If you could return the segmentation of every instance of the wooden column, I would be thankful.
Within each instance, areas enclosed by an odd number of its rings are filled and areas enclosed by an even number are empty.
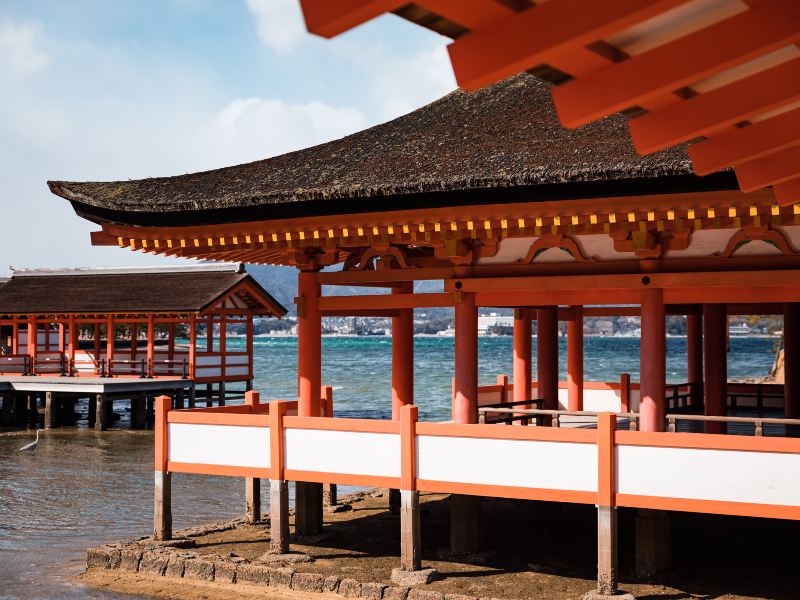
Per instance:
[[[224,314],[219,317],[219,334],[220,338],[219,342],[220,362],[220,368],[221,380],[219,384],[218,405],[223,407],[225,404],[225,392],[226,362],[227,342],[226,338],[227,322],[225,315]]]
[[[113,420],[113,402],[107,398],[105,394],[97,394],[95,400],[96,404],[95,421],[95,429],[103,431],[108,429]]]
[[[68,360],[68,373],[71,375],[75,375],[74,366],[75,356],[79,343],[78,327],[74,316],[70,316],[68,324],[69,332],[69,340],[67,360]]]
[[[726,351],[727,335],[727,323],[726,306],[722,304],[705,304],[703,308],[704,352],[705,379],[704,396],[705,414],[709,416],[725,416],[727,412],[727,355]],[[704,430],[708,433],[726,433],[727,428],[725,423],[717,423],[707,422]]]
[[[533,314],[531,309],[520,308],[515,310],[514,317],[512,373],[513,381],[513,401],[518,402],[530,399],[532,394],[532,324]]]
[[[298,416],[321,417],[321,338],[322,326],[319,308],[319,298],[321,290],[316,272],[299,272],[298,281],[298,321],[297,325],[298,339]],[[322,485],[318,483],[302,482],[297,481],[296,486],[296,528],[299,535],[315,535],[322,531]]]
[[[691,395],[690,402],[692,406],[699,406],[701,399],[701,395],[703,384],[703,330],[701,313],[691,313],[687,315],[687,382],[690,383],[691,391]]]
[[[559,371],[558,326],[558,315],[557,306],[540,307],[537,312],[537,396],[543,400],[543,408],[551,410],[559,409],[558,396]],[[550,419],[541,419],[545,424],[549,423]]]
[[[94,337],[93,343],[94,347],[94,361],[96,366],[95,370],[96,374],[100,375],[100,350],[101,346],[100,339],[100,323],[95,322],[93,327]]]
[[[253,524],[258,523],[261,519],[261,493],[260,478],[246,477],[245,482],[246,516],[247,523]],[[245,393],[245,405],[249,407],[249,412],[252,414],[260,403],[260,394],[255,391],[249,391]]]
[[[36,374],[36,364],[38,345],[38,324],[35,316],[28,316],[27,341],[27,353],[30,359],[30,374]]]
[[[399,418],[401,422],[401,477],[400,504],[399,508],[401,529],[401,570],[406,571],[419,571],[421,567],[422,544],[419,505],[419,493],[416,487],[416,425],[418,418],[418,408],[414,406],[406,406],[400,410]]]
[[[584,363],[583,306],[572,306],[573,315],[567,323],[567,362],[568,410],[583,411]]]
[[[131,398],[131,428],[136,429],[144,429],[146,426],[146,398],[144,393],[138,393]]]
[[[58,346],[58,351],[63,354],[65,351],[65,328],[63,322],[58,322],[57,326],[58,330],[59,339]],[[48,336],[49,338],[49,333]]]
[[[270,472],[271,476],[270,485],[270,552],[277,554],[285,554],[289,552],[289,503],[288,484],[284,479],[284,444],[283,423],[286,407],[285,402],[270,402],[269,413],[270,447]]]
[[[663,290],[659,288],[646,288],[641,291],[641,333],[640,356],[640,431],[664,431],[664,412],[666,373],[666,345],[665,306],[663,300]]]
[[[616,473],[615,456],[616,415],[609,413],[603,413],[598,416],[598,502],[597,506],[598,562],[597,585],[596,595],[587,594],[584,598],[596,599],[616,597],[620,600],[626,600],[625,597],[617,596],[618,574],[617,525],[617,510],[615,504]]]
[[[53,392],[46,392],[45,399],[45,406],[44,429],[50,429],[58,425],[60,413],[58,405],[58,400]]]
[[[167,469],[168,446],[167,423],[168,412],[172,409],[172,400],[167,396],[159,396],[156,400],[154,483],[154,531],[153,536],[155,540],[172,540],[171,482],[171,475]]]
[[[106,352],[106,376],[113,376],[113,369],[112,364],[114,357],[114,342],[115,338],[114,323],[113,317],[109,316],[107,319],[107,329]]]
[[[414,400],[414,350],[413,309],[400,309],[398,316],[392,318],[392,389],[391,408],[393,420],[399,420],[402,407],[413,404]],[[396,489],[389,489],[389,506],[391,514],[400,514],[401,508],[401,498],[400,491]],[[393,294],[404,294],[413,293],[413,282],[407,282],[391,290]]]
[[[800,303],[785,303],[783,309],[784,322],[783,326],[784,336],[784,414],[785,418],[800,419]]]
[[[455,306],[455,366],[453,420],[457,423],[477,423],[478,352],[477,311],[474,292],[461,292]],[[454,494],[450,497],[451,517],[451,527],[450,550],[455,555],[471,554],[478,551],[480,534],[479,523],[480,497]]]
[[[19,325],[17,319],[15,318],[12,325],[12,344],[11,348],[12,354],[19,354],[18,349]]]
[[[146,373],[148,377],[153,377],[153,372],[155,345],[155,319],[153,314],[148,314],[147,321],[147,351],[146,358],[147,362],[146,369]]]
[[[137,351],[138,347],[138,325],[135,321],[130,324],[130,359],[132,363],[131,366],[131,370],[136,369],[132,362],[136,360]]]
[[[168,365],[168,371],[174,369],[175,367],[172,362],[174,359],[175,341],[176,329],[174,321],[173,322],[168,323],[168,341],[167,350],[168,354],[167,358],[169,362]],[[180,373],[180,370],[176,371]]]
[[[196,366],[196,346],[197,342],[196,335],[196,316],[191,314],[189,321],[189,340],[188,359],[189,377],[194,381],[196,372],[195,368]],[[194,394],[192,395],[190,407],[193,407]]]
[[[254,332],[253,315],[249,313],[246,318],[246,347],[248,355],[248,380],[246,385],[248,390],[252,389],[253,385],[254,373]]]

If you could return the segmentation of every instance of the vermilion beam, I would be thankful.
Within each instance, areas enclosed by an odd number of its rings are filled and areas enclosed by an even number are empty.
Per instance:
[[[744,127],[730,130],[704,141],[691,145],[688,150],[695,172],[699,175],[706,175],[738,163],[759,158],[791,146],[800,143],[800,109],[796,109]],[[800,192],[795,196],[800,199]]]
[[[800,57],[710,91],[631,120],[629,125],[633,142],[639,153],[648,154],[716,131],[796,101],[800,98]]]
[[[408,3],[402,0],[300,0],[301,6],[308,31],[326,38],[330,38],[375,18],[386,12],[391,12]]]
[[[759,159],[742,163],[736,167],[736,174],[742,191],[749,192],[760,188],[790,180],[800,176],[800,145],[765,156]]]
[[[777,203],[784,206],[795,203],[800,202],[800,177],[799,177],[774,185],[774,192]]]
[[[568,127],[578,127],[613,113],[646,103],[650,99],[690,85],[710,76],[793,43],[800,37],[800,3],[795,0],[768,0],[749,10],[626,60],[561,85],[553,90],[554,99],[561,122]]]
[[[494,0],[471,0],[467,2],[463,0],[418,0],[415,4],[423,7],[438,15],[472,30],[483,28],[487,24],[517,13],[512,8]]]
[[[597,41],[686,2],[688,0],[608,0],[588,3],[583,0],[553,0],[501,19],[487,27],[464,35],[448,48],[459,86],[465,89],[474,90],[536,66],[552,62],[552,58]]]
[[[454,298],[452,293],[433,293],[417,294],[403,293],[399,294],[358,295],[354,296],[327,296],[320,298],[319,307],[323,313],[334,311],[344,311],[379,310],[409,308],[438,307],[449,307],[454,305]]]

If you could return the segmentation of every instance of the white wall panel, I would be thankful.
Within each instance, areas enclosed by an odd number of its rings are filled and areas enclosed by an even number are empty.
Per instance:
[[[168,428],[168,460],[175,462],[248,467],[270,468],[270,452],[269,427],[169,423]]]
[[[396,477],[400,477],[400,436],[395,434],[324,430],[299,429],[285,429],[285,467],[289,469],[333,473]]]
[[[510,440],[422,435],[417,437],[418,475],[420,479],[490,485],[584,491],[597,491],[597,448],[595,444],[517,440]]]
[[[640,446],[617,446],[617,489],[618,493],[676,498],[800,506],[800,455],[763,452],[756,452]]]

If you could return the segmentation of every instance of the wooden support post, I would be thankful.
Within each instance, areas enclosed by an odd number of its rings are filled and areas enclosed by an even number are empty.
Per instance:
[[[288,484],[284,479],[284,443],[283,420],[286,410],[286,403],[277,401],[269,404],[270,456],[270,523],[271,531],[270,552],[278,554],[285,554],[289,552],[289,503]]]
[[[645,509],[638,509],[635,519],[635,576],[648,580],[669,568],[670,562],[670,527],[669,514],[665,511]]]
[[[14,423],[16,425],[24,425],[28,422],[39,423],[39,417],[38,408],[36,402],[36,394],[34,393],[26,397],[12,392]]]
[[[38,347],[38,324],[35,316],[28,316],[27,339],[27,353],[30,359],[30,374],[32,375],[36,374],[36,363]]]
[[[260,478],[246,477],[245,480],[246,502],[246,519],[248,523],[253,524],[258,523],[261,519],[261,495]]]
[[[322,415],[329,418],[333,418],[334,414],[333,401],[333,390],[332,386],[322,386],[321,393],[322,411]],[[336,506],[338,503],[338,495],[337,484],[333,483],[325,483],[323,486],[323,504],[326,506]]]
[[[726,348],[727,326],[726,306],[722,304],[704,304],[703,310],[705,385],[704,394],[705,414],[709,416],[725,416],[727,412],[727,357]],[[706,433],[724,434],[727,430],[726,424],[722,422],[706,422],[705,427]]]
[[[224,406],[226,402],[226,385],[225,381],[220,381],[219,386],[218,402],[218,406]]]
[[[398,316],[392,317],[392,420],[399,420],[402,407],[414,404],[414,352],[413,309],[400,309]],[[401,509],[401,500],[399,490],[389,489],[389,506],[391,514],[399,514]],[[402,286],[391,289],[393,294],[406,294],[413,293],[413,282],[405,282]]]
[[[513,401],[516,402],[531,399],[532,369],[532,324],[533,314],[530,309],[521,308],[514,311],[513,350],[512,372],[513,382]],[[530,408],[528,405],[523,408]]]
[[[477,320],[477,311],[474,292],[460,292],[460,298],[455,305],[455,363],[453,420],[457,423],[477,423],[478,351]],[[478,519],[480,504],[480,497],[453,494],[450,499],[451,523],[450,550],[455,555],[466,555],[478,552],[480,533]]]
[[[94,428],[97,420],[97,403],[94,398],[90,396],[87,401],[87,424],[89,428]]]
[[[14,417],[13,411],[12,392],[10,391],[7,391],[0,393],[0,400],[2,400],[2,409],[0,409],[0,425],[5,426],[9,426],[13,425]]]
[[[51,429],[55,427],[59,424],[59,419],[58,400],[53,392],[46,392],[45,401],[45,410],[44,429]]]
[[[108,429],[113,420],[113,402],[107,398],[105,394],[98,394],[96,397],[96,414],[95,429],[103,431]]]
[[[319,310],[319,298],[321,290],[316,272],[300,272],[298,278],[298,321],[297,325],[298,337],[298,416],[321,417],[321,314]],[[296,527],[298,535],[316,535],[322,531],[322,485],[318,483],[296,482]]]
[[[246,317],[246,349],[248,357],[248,379],[246,384],[248,392],[253,387],[254,365],[253,367],[254,359],[254,332],[253,315],[249,313]]]
[[[641,291],[641,332],[640,355],[640,430],[650,432],[664,430],[664,409],[666,374],[666,345],[665,308],[663,300],[663,290],[659,288],[646,288]]]
[[[171,480],[171,474],[167,471],[168,451],[168,413],[172,407],[172,400],[167,396],[159,396],[156,401],[155,446],[154,483],[154,531],[153,536],[155,540],[172,540]]]
[[[194,383],[192,383],[189,388],[188,408],[195,408],[196,402],[196,387]]]
[[[572,306],[573,312],[572,318],[567,323],[567,346],[568,364],[567,371],[568,399],[568,410],[583,411],[584,363],[583,306]]]
[[[100,332],[100,324],[97,322],[95,322],[93,327],[94,337],[93,344],[94,342],[94,359],[96,367],[95,372],[98,376],[101,372],[100,367],[100,351],[101,347]]]
[[[702,318],[700,314],[696,313],[691,313],[687,315],[687,381],[690,385],[690,405],[695,407],[701,404],[703,381],[703,335]]]
[[[206,407],[212,407],[213,403],[213,384],[209,383],[206,386]]]
[[[400,513],[401,521],[401,569],[405,571],[418,571],[421,567],[421,559],[422,547],[419,502],[419,493],[416,487],[416,425],[418,418],[418,410],[416,406],[409,405],[400,409],[401,459]]]
[[[149,426],[154,425],[154,409],[155,399],[151,396],[146,396],[145,401],[145,419],[146,427]]]
[[[138,325],[135,321],[130,324],[130,354],[129,358],[131,362],[131,369],[135,368],[133,364],[136,359],[138,347]]]
[[[197,343],[196,334],[196,316],[191,314],[189,322],[189,345],[188,354],[189,378],[194,380],[196,375],[196,347]],[[191,398],[192,402],[190,403],[190,407],[194,407],[193,398]]]
[[[558,313],[556,305],[537,309],[537,396],[543,400],[543,409],[555,410],[559,409],[558,394],[559,372],[558,325]],[[551,418],[544,416],[541,420],[543,425],[547,426],[551,424]]]
[[[178,388],[175,392],[175,398],[174,402],[175,408],[180,409],[184,409],[184,403],[185,405],[184,396],[184,388]]]
[[[114,371],[113,367],[115,338],[114,321],[113,316],[108,316],[106,325],[107,325],[106,356],[106,376],[110,377],[113,376]]]
[[[786,303],[783,308],[784,316],[783,330],[784,334],[784,417],[791,419],[800,419],[800,303]]]
[[[130,415],[131,421],[131,429],[144,429],[146,426],[146,411],[145,407],[146,401],[144,393],[139,393],[131,397],[131,411]]]
[[[148,314],[147,321],[147,333],[146,374],[147,377],[153,377],[153,370],[155,351],[155,320],[153,314]]]

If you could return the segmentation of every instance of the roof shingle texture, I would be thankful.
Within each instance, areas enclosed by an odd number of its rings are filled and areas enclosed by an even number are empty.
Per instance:
[[[245,280],[254,281],[245,273],[223,272],[189,273],[165,272],[167,273],[54,275],[24,276],[13,277],[0,288],[0,314],[61,314],[177,312],[183,313],[196,312],[208,306],[236,285]]]
[[[615,115],[573,131],[560,125],[551,98],[551,85],[531,75],[522,74],[476,92],[456,91],[407,115],[332,142],[256,162],[188,175],[115,182],[49,182],[52,192],[65,198],[104,209],[139,212],[195,211],[308,201],[365,198],[375,199],[375,210],[391,210],[380,198],[404,193],[462,191],[513,186],[616,180],[694,174],[684,146],[640,157],[631,145],[626,116]]]

